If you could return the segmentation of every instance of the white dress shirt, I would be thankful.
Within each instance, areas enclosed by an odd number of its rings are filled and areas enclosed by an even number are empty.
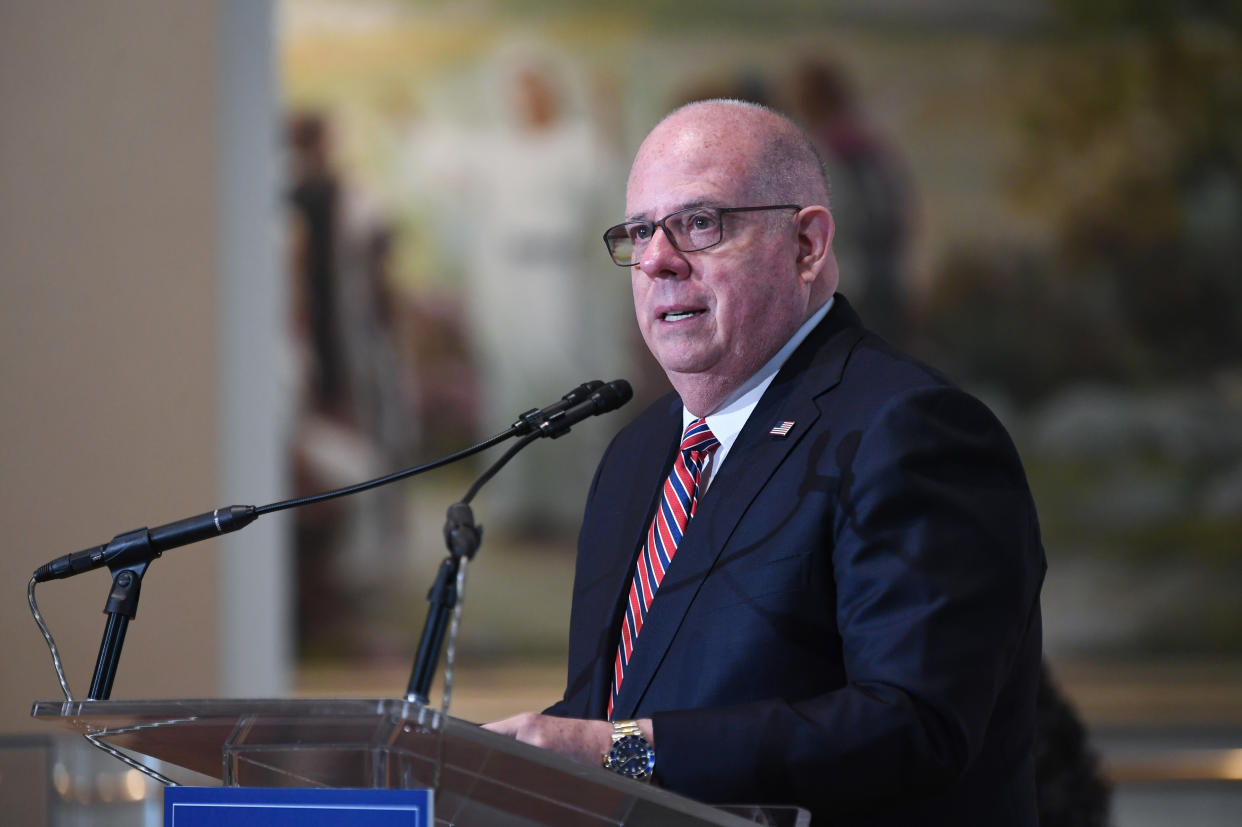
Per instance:
[[[699,484],[699,497],[706,491],[717,469],[722,465],[738,435],[743,428],[763,394],[787,359],[826,315],[834,303],[834,297],[830,297],[828,301],[811,316],[770,360],[744,383],[713,413],[706,417],[707,424],[720,444],[711,455],[702,472]],[[683,407],[683,430],[698,418]]]

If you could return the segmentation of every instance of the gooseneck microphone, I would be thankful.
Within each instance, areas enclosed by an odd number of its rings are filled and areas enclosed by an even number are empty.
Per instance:
[[[429,607],[407,689],[406,699],[422,704],[428,703],[432,682],[452,613],[458,602],[456,581],[463,561],[472,559],[481,542],[482,528],[476,524],[469,504],[484,485],[492,478],[519,452],[532,442],[542,437],[559,438],[584,419],[616,409],[631,399],[634,393],[627,381],[620,379],[605,384],[599,382],[585,383],[564,396],[560,402],[541,410],[527,412],[514,427],[529,426],[522,437],[476,479],[463,498],[448,508],[444,534],[450,552],[442,562],[435,581],[427,596]]]
[[[233,505],[152,528],[143,527],[116,535],[111,541],[54,559],[35,570],[27,591],[33,612],[52,650],[54,664],[60,664],[54,645],[35,608],[33,590],[36,583],[65,578],[107,566],[115,577],[105,612],[109,616],[89,698],[106,699],[110,692],[128,621],[135,617],[141,580],[148,565],[165,551],[238,530],[265,514],[354,494],[429,471],[478,453],[512,437],[523,438],[477,482],[470,496],[519,449],[540,437],[559,438],[584,418],[613,410],[632,398],[631,386],[624,379],[606,383],[594,380],[581,384],[550,405],[524,412],[507,430],[473,446],[425,464],[343,488],[261,506]],[[58,666],[58,675],[68,698],[68,689]]]
[[[556,403],[541,409],[532,409],[520,415],[511,427],[517,435],[521,436],[534,432],[551,417],[562,413],[585,399],[598,388],[603,386],[603,382],[596,380],[591,380],[580,385],[566,394]]]
[[[627,381],[619,379],[608,383],[594,380],[581,384],[551,405],[523,413],[508,430],[484,442],[435,461],[343,488],[257,507],[250,505],[232,505],[149,529],[145,527],[119,534],[109,542],[60,557],[38,568],[34,573],[36,583],[65,578],[106,566],[115,567],[127,565],[140,556],[158,557],[165,551],[238,530],[265,514],[354,494],[425,472],[464,458],[512,437],[536,434],[542,437],[558,438],[583,419],[613,410],[632,398],[632,389]]]
[[[568,432],[572,426],[589,417],[612,411],[629,401],[633,396],[632,388],[626,380],[620,379],[605,384],[601,384],[587,392],[584,397],[561,410],[552,411],[537,427],[540,436],[557,438]]]

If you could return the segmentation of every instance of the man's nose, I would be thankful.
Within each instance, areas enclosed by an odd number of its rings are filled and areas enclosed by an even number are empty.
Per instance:
[[[666,229],[658,224],[651,240],[643,251],[640,261],[639,268],[651,278],[666,277],[680,277],[688,274],[688,261],[683,253],[675,247]]]

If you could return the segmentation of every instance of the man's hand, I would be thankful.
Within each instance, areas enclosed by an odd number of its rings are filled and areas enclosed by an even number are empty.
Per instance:
[[[612,744],[612,725],[608,721],[571,719],[543,715],[536,713],[524,713],[500,721],[484,724],[484,728],[497,733],[513,736],[519,741],[558,752],[583,763],[600,767],[604,755]],[[653,744],[651,719],[643,719],[637,722],[645,738]]]

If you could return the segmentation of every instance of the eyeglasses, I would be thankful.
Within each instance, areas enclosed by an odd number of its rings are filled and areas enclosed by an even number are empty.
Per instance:
[[[645,221],[626,222],[609,228],[603,237],[613,262],[619,266],[630,267],[638,264],[643,252],[654,236],[657,227],[662,229],[675,249],[684,253],[700,251],[715,246],[723,240],[723,216],[728,213],[774,210],[802,210],[801,206],[790,204],[743,207],[691,207],[674,212],[655,222]]]

